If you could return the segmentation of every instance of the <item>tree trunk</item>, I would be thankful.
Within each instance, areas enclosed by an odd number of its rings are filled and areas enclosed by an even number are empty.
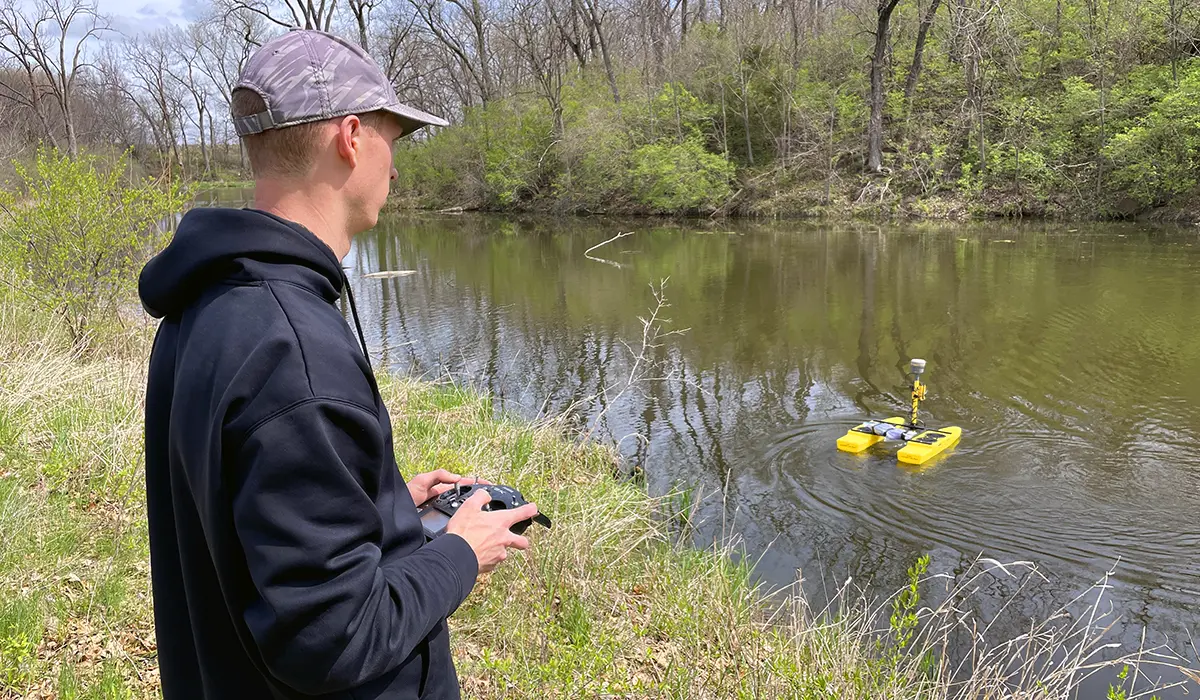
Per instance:
[[[663,81],[665,70],[665,47],[667,33],[665,11],[658,0],[646,0],[644,7],[647,17],[647,40],[652,50],[653,60],[651,73],[655,82]]]
[[[788,7],[790,27],[791,51],[791,62],[793,71],[799,67],[799,37],[801,32],[799,12],[797,7],[799,0],[789,0]]]
[[[900,0],[879,0],[877,7],[877,28],[875,34],[875,45],[870,68],[870,115],[868,129],[868,173],[880,173],[882,168],[883,120],[884,97],[883,80],[887,53],[888,37],[891,16]]]
[[[836,124],[838,91],[836,90],[831,94],[830,105],[828,136],[828,152],[826,162],[826,166],[824,196],[824,203],[828,205],[831,200],[831,188],[836,160],[834,149],[835,128]]]
[[[604,33],[603,23],[596,4],[599,0],[585,0],[585,8],[587,12],[585,18],[598,43],[607,78],[615,103],[619,105],[621,100],[618,84],[616,79],[608,43]]]
[[[546,6],[551,20],[555,26],[562,41],[571,51],[575,57],[581,72],[587,68],[588,54],[583,39],[580,35],[578,26],[579,14],[577,0],[571,0],[569,22],[562,20],[553,2],[548,2]],[[589,37],[594,47],[594,35],[589,31]]]
[[[743,107],[743,124],[747,153],[747,159],[750,166],[754,166],[754,156],[751,138],[750,122],[749,117],[749,105],[748,84],[745,74],[745,65],[743,61],[739,68],[739,75],[741,82],[741,87]]]
[[[29,72],[29,80],[31,88],[31,100],[32,108],[42,126],[48,140],[53,149],[58,150],[60,146],[52,125],[51,125],[42,108],[41,103],[41,92],[32,72]]]
[[[495,96],[495,88],[491,72],[490,58],[484,21],[484,9],[479,0],[472,0],[472,14],[470,18],[476,37],[476,43],[479,53],[479,60],[484,93],[481,97],[485,104]]]
[[[728,128],[728,123],[725,93],[725,84],[723,80],[720,83],[721,122],[722,126],[721,132],[722,136],[721,142],[722,144],[722,153],[727,158],[729,157]]]
[[[184,164],[181,150],[176,140],[174,130],[175,126],[173,120],[168,118],[165,123],[165,136],[168,141],[168,154],[172,159],[175,166],[182,174],[184,170]]]
[[[78,158],[79,152],[76,131],[74,124],[74,117],[73,110],[70,105],[70,97],[69,94],[64,97],[63,103],[63,112],[68,141],[68,148],[72,158]]]
[[[602,34],[599,37],[603,63],[604,63],[607,78],[615,103],[619,104],[621,100],[619,87],[615,77],[615,73],[608,48]]]
[[[208,121],[209,127],[209,138],[210,160],[215,164],[217,157],[217,140],[215,136],[215,126],[213,117],[210,113]]]
[[[914,50],[914,54],[906,80],[904,93],[906,107],[910,101],[915,91],[923,63],[923,50],[927,40],[928,32],[932,25],[935,15],[941,4],[941,0],[933,0],[930,6],[920,22]]]
[[[591,30],[591,24],[586,11],[586,2],[583,0],[571,0],[573,22],[577,21],[581,16],[584,23],[588,28],[588,53],[589,59],[594,59],[600,52],[597,36],[595,32]],[[581,43],[583,38],[580,38]]]
[[[368,15],[370,11],[370,5],[365,2],[350,2],[351,11],[354,17],[358,33],[360,47],[365,51],[369,53]]]
[[[179,124],[181,141],[181,146],[177,151],[177,156],[180,167],[181,176],[186,179],[191,172],[192,155],[189,148],[184,119],[180,118]]]
[[[1179,21],[1180,15],[1177,11],[1178,4],[1178,0],[1169,0],[1169,4],[1170,32],[1171,32],[1170,45],[1172,77],[1173,84],[1178,84],[1179,34]]]
[[[971,123],[977,131],[977,141],[978,167],[980,172],[986,169],[986,139],[984,131],[983,98],[983,92],[981,68],[981,60],[978,54],[972,50],[964,56],[964,66],[966,73],[967,102],[971,110]]]
[[[201,109],[198,114],[199,130],[199,142],[201,150],[204,172],[207,176],[212,172],[211,163],[206,134],[204,130],[205,114],[205,110]]]

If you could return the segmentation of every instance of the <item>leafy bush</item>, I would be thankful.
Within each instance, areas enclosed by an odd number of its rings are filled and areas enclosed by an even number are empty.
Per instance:
[[[451,206],[476,206],[482,198],[481,160],[476,152],[473,134],[465,128],[440,129],[437,133],[420,140],[405,140],[394,162],[399,176],[393,188],[393,195],[408,198],[411,202],[435,208]]]
[[[547,181],[553,165],[550,148],[553,118],[543,102],[528,104],[514,100],[505,100],[468,110],[461,126],[442,130],[425,140],[408,142],[395,163],[399,176],[394,189],[401,196],[407,196],[424,205],[479,207],[510,206],[533,197]]]
[[[1009,144],[1000,144],[991,148],[987,153],[988,165],[986,172],[986,181],[989,188],[1000,190],[1020,189],[1027,190],[1030,195],[1036,197],[1045,196],[1048,185],[1053,181],[1054,174],[1049,168],[1044,155],[1038,150],[1018,150]]]
[[[678,139],[703,137],[711,127],[711,122],[716,112],[716,107],[703,101],[695,96],[679,83],[666,83],[652,101],[647,117],[638,119],[639,124],[648,129],[647,137],[650,141],[660,137],[670,137]]]
[[[473,124],[483,157],[487,198],[493,202],[506,206],[533,195],[537,192],[548,169],[547,159],[552,133],[552,116],[543,102],[528,105],[499,101],[483,107]]]
[[[1197,153],[1200,148],[1200,65],[1194,64],[1180,78],[1179,84],[1163,96],[1144,117],[1136,120],[1132,126],[1112,137],[1102,151],[1115,167],[1112,177],[1112,186],[1132,197],[1141,205],[1160,205],[1196,187],[1200,163]]]
[[[680,143],[656,143],[637,148],[632,155],[633,169],[632,178],[638,199],[657,212],[711,211],[719,206],[730,194],[730,183],[736,167],[722,156],[707,152],[698,139],[690,138]]]
[[[613,101],[608,82],[581,80],[563,87],[563,133],[555,148],[561,171],[555,177],[552,190],[557,208],[567,211],[608,211],[626,209],[632,204],[629,193],[630,154],[637,138],[646,128],[645,112],[628,105],[619,105]]]
[[[120,305],[132,300],[137,270],[159,240],[166,220],[185,208],[190,193],[176,183],[164,189],[149,180],[123,185],[128,160],[123,156],[107,170],[95,157],[70,158],[53,150],[40,150],[32,169],[14,163],[20,183],[18,193],[0,191],[0,262],[14,273],[9,284],[13,292],[60,318],[77,344],[83,343],[97,328],[98,320],[116,317]]]
[[[625,206],[628,202],[631,146],[629,136],[613,109],[594,108],[587,110],[587,117],[579,121],[579,128],[568,127],[564,136],[559,155],[563,168],[555,179],[553,193],[562,208],[568,210],[604,211]]]

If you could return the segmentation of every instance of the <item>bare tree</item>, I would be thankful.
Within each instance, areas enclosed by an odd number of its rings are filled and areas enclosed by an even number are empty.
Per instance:
[[[256,47],[263,43],[270,24],[259,14],[243,10],[229,13],[215,12],[193,24],[188,30],[196,34],[198,67],[213,88],[217,107],[210,109],[209,122],[210,144],[216,149],[216,108],[220,108],[223,114],[229,115],[230,96],[240,74]],[[222,138],[227,158],[232,145],[230,139]],[[240,157],[245,168],[245,155],[238,143]],[[221,119],[224,126],[228,126],[228,120]]]
[[[21,119],[20,105],[6,102],[0,102],[0,123],[10,127],[0,131],[0,162],[6,162],[16,157],[25,146],[27,142],[22,138],[20,129],[15,128]]]
[[[147,144],[146,132],[148,125],[132,95],[130,84],[116,46],[108,43],[95,60],[97,77],[92,87],[94,94],[90,102],[100,132],[96,135],[102,142],[115,143],[123,149],[138,148]]]
[[[581,69],[585,67],[595,49],[595,36],[590,31],[588,37],[584,38],[583,33],[586,29],[581,20],[582,6],[581,0],[569,0],[565,4],[557,0],[545,0],[545,7],[554,26],[564,44],[569,47]]]
[[[245,11],[256,14],[273,24],[286,28],[316,29],[326,31],[331,29],[338,0],[214,0],[222,12],[227,14]]]
[[[906,106],[910,101],[915,93],[916,86],[922,69],[924,50],[927,41],[928,33],[932,25],[937,11],[941,4],[941,0],[933,0],[922,16],[915,43],[913,58],[906,79],[904,93]]]
[[[600,50],[608,82],[615,102],[619,104],[621,100],[620,92],[616,78],[608,36],[605,27],[605,21],[609,13],[609,8],[600,6],[600,0],[582,0],[584,8],[584,18],[588,25],[590,33],[598,45]]]
[[[79,153],[74,114],[75,89],[82,71],[91,65],[83,60],[84,49],[88,42],[110,29],[107,19],[99,15],[93,3],[76,0],[36,0],[30,11],[22,12],[16,0],[6,0],[0,12],[0,47],[24,67],[30,83],[30,101],[39,100],[40,87],[37,75],[41,76],[63,119],[69,151],[74,158]],[[40,114],[40,104],[30,105]]]
[[[161,151],[170,154],[176,167],[183,171],[184,165],[175,135],[181,133],[181,114],[183,110],[184,90],[181,84],[173,78],[174,63],[178,57],[169,30],[161,30],[155,33],[130,40],[126,43],[125,64],[135,90],[131,95],[148,121]]]
[[[882,168],[883,118],[884,98],[883,81],[887,58],[891,17],[900,0],[877,0],[876,11],[876,28],[874,34],[874,49],[870,65],[870,115],[868,125],[868,161],[867,170],[871,173],[880,173]]]
[[[187,92],[194,110],[183,110],[197,131],[205,174],[212,172],[212,164],[208,146],[208,136],[205,125],[212,121],[210,106],[213,85],[201,69],[202,62],[200,57],[205,43],[208,38],[198,24],[192,24],[186,30],[176,29],[170,32],[169,37],[175,42],[182,57],[181,61],[170,64],[168,69],[173,79]]]
[[[369,26],[372,11],[380,5],[380,0],[347,0],[347,7],[357,31],[359,45],[368,52],[371,50]]]
[[[489,20],[487,8],[479,0],[410,0],[428,31],[455,56],[463,70],[469,75],[478,91],[480,101],[487,103],[495,94],[493,69],[489,48]]]
[[[35,62],[21,50],[8,51],[10,44],[0,40],[0,48],[4,49],[10,60],[0,63],[0,68],[5,68],[0,77],[0,97],[12,106],[21,107],[36,118],[41,128],[41,134],[56,150],[59,146],[56,133],[48,118],[43,105],[43,100],[49,90]]]
[[[519,53],[537,84],[540,94],[547,102],[554,117],[555,138],[561,138],[564,131],[562,95],[566,46],[567,42],[559,25],[553,19],[552,5],[538,0],[524,0],[515,6],[510,21],[513,26],[507,38]]]
[[[383,28],[372,43],[375,49],[374,53],[381,67],[399,91],[408,77],[421,73],[417,65],[422,49],[417,25],[418,16],[412,5],[408,3],[393,2],[382,8],[384,13],[382,21]]]

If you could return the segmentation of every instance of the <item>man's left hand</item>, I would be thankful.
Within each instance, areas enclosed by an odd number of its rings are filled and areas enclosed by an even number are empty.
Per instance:
[[[461,483],[471,483],[490,484],[487,480],[471,478],[464,478],[445,469],[439,469],[434,471],[416,475],[407,480],[407,487],[415,505],[419,506],[428,500],[440,494]]]

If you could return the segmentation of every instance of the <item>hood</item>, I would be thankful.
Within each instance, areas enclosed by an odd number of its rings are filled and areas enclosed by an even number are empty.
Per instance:
[[[332,301],[340,296],[344,279],[340,262],[330,248],[305,227],[259,210],[251,209],[199,208],[190,210],[184,215],[170,244],[146,264],[139,278],[139,293],[143,306],[152,317],[161,318],[179,313],[213,284],[227,280],[250,282],[266,279],[287,279],[309,288]]]

